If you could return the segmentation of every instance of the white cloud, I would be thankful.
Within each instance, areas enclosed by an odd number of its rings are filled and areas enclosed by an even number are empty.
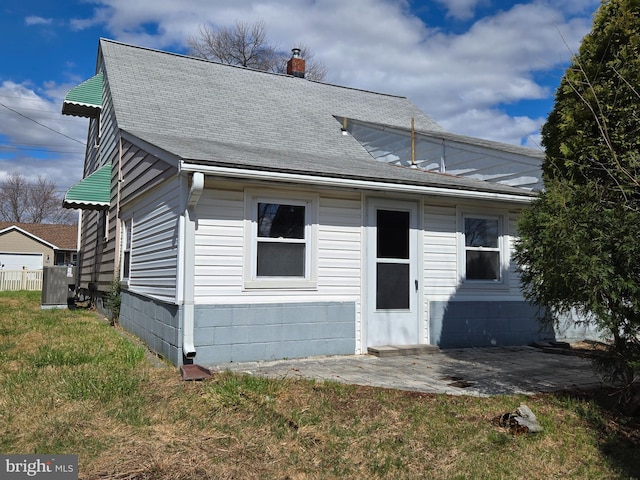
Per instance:
[[[84,153],[84,141],[87,129],[87,120],[62,116],[60,112],[62,97],[69,87],[50,84],[48,90],[39,94],[27,85],[6,81],[0,84],[0,121],[2,125],[2,134],[0,138],[0,178],[14,172],[20,172],[27,178],[32,180],[41,175],[52,181],[62,188],[70,186],[77,179],[81,178]],[[67,138],[79,139],[80,143]]]
[[[500,111],[491,109],[469,109],[457,115],[451,117],[441,124],[448,130],[453,130],[452,125],[466,125],[465,134],[473,137],[486,138],[501,142],[527,146],[540,149],[540,138],[538,132],[545,119],[541,118],[534,119],[524,116],[511,117]],[[490,137],[485,135],[488,130],[492,133]]]
[[[565,12],[569,14],[585,14],[589,16],[595,11],[597,7],[601,4],[601,0],[565,0],[561,2],[556,2],[558,8],[560,8]]]
[[[448,15],[460,20],[467,20],[473,18],[476,6],[489,4],[490,0],[437,0],[437,2],[443,5],[448,10]]]
[[[45,18],[37,16],[29,16],[25,18],[25,22],[27,26],[36,25],[48,25],[52,24],[52,19],[50,18]]]

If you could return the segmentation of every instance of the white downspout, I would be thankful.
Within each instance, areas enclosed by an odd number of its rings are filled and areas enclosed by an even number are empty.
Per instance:
[[[184,306],[183,343],[183,354],[187,359],[191,359],[196,356],[196,352],[194,342],[194,326],[195,310],[194,306],[195,286],[195,227],[196,219],[195,208],[199,200],[204,188],[204,174],[201,172],[194,172],[192,176],[192,182],[187,202],[187,207],[185,211],[184,254],[184,295],[183,302]]]

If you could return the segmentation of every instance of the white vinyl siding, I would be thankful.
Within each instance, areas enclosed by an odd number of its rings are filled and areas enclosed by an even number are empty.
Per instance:
[[[425,209],[424,222],[424,290],[425,294],[437,298],[445,298],[455,292],[459,284],[459,278],[457,268],[457,223],[455,206],[434,206],[426,205]]]
[[[319,193],[316,248],[317,252],[317,286],[312,290],[276,290],[248,290],[244,288],[243,263],[245,256],[245,195],[242,189],[229,183],[207,186],[197,206],[198,227],[196,232],[195,299],[198,304],[217,303],[260,303],[297,301],[359,301],[361,276],[361,255],[362,247],[360,194]],[[296,190],[274,190],[270,196],[277,197],[279,193],[286,194],[287,198],[295,198]],[[299,192],[303,199],[305,192]]]
[[[522,300],[516,266],[512,262],[512,254],[515,242],[514,232],[519,213],[496,210],[494,205],[489,203],[485,206],[457,204],[435,206],[426,203],[424,209],[423,261],[424,267],[424,295],[426,300],[447,300],[453,297],[458,301],[487,299]],[[461,212],[467,213],[482,212],[502,218],[502,265],[509,265],[503,282],[477,282],[476,286],[462,281],[460,263],[464,257],[464,243],[460,244],[458,236],[462,234]]]
[[[216,189],[212,190],[207,188],[202,194],[196,210],[197,222],[195,237],[195,289],[196,303],[218,303],[220,296],[237,295],[241,292],[243,272],[244,210],[244,195],[242,190],[224,190]]]
[[[517,224],[519,214],[515,212],[509,212],[506,218],[506,223],[508,226],[504,233],[504,237],[506,252],[508,256],[507,260],[509,265],[508,276],[509,293],[513,296],[521,296],[522,292],[520,282],[520,277],[517,264],[513,259],[514,258],[515,246],[518,235]]]
[[[348,296],[353,298],[360,295],[362,251],[362,233],[360,225],[362,221],[361,202],[359,196],[343,198],[323,196],[320,200],[318,239],[318,290],[331,297]]]
[[[180,210],[180,191],[177,180],[164,184],[136,202],[135,211],[123,211],[123,218],[132,218],[131,264],[130,268],[129,289],[134,292],[152,297],[162,301],[171,302],[176,302],[176,285],[178,258],[178,214]]]
[[[241,183],[209,180],[196,208],[197,227],[195,235],[195,305],[257,305],[271,303],[338,301],[356,302],[356,352],[362,352],[362,302],[364,273],[362,267],[365,261],[363,197],[360,192],[342,192],[335,190],[318,190],[317,243],[317,287],[310,290],[280,289],[246,289],[244,283],[247,233],[246,226],[245,190]],[[459,212],[468,210],[495,211],[496,204],[489,202],[467,205],[451,201],[435,205],[427,199],[423,199],[422,234],[422,270],[421,282],[423,326],[420,335],[423,340],[428,339],[429,301],[466,300],[522,300],[516,276],[508,275],[508,288],[492,289],[470,289],[465,287],[459,276],[458,259]],[[504,216],[504,242],[512,249],[513,242],[510,235],[518,215],[501,211]],[[287,188],[273,190],[268,196],[277,198],[281,195],[290,198],[298,192],[303,199],[305,192]],[[251,190],[263,190],[257,183]]]

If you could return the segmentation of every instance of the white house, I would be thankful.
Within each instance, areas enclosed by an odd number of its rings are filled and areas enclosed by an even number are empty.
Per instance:
[[[115,274],[122,286],[121,325],[138,335],[154,350],[177,365],[194,362],[205,365],[227,362],[362,353],[373,346],[430,344],[442,347],[523,344],[555,335],[541,331],[532,308],[523,300],[512,255],[518,214],[534,197],[541,184],[542,152],[448,133],[405,98],[306,80],[300,58],[295,58],[287,75],[265,73],[101,39],[95,76],[67,93],[62,113],[90,117],[84,180],[67,192],[67,206],[82,209],[80,284],[106,293]]]

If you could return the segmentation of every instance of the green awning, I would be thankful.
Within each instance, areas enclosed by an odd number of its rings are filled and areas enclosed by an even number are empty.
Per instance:
[[[85,81],[67,92],[64,98],[62,112],[63,114],[77,116],[93,118],[99,116],[102,105],[103,75],[104,74],[100,73]]]
[[[87,210],[103,210],[108,209],[110,205],[111,175],[111,164],[106,164],[70,188],[65,195],[63,202],[63,207],[67,208]]]

